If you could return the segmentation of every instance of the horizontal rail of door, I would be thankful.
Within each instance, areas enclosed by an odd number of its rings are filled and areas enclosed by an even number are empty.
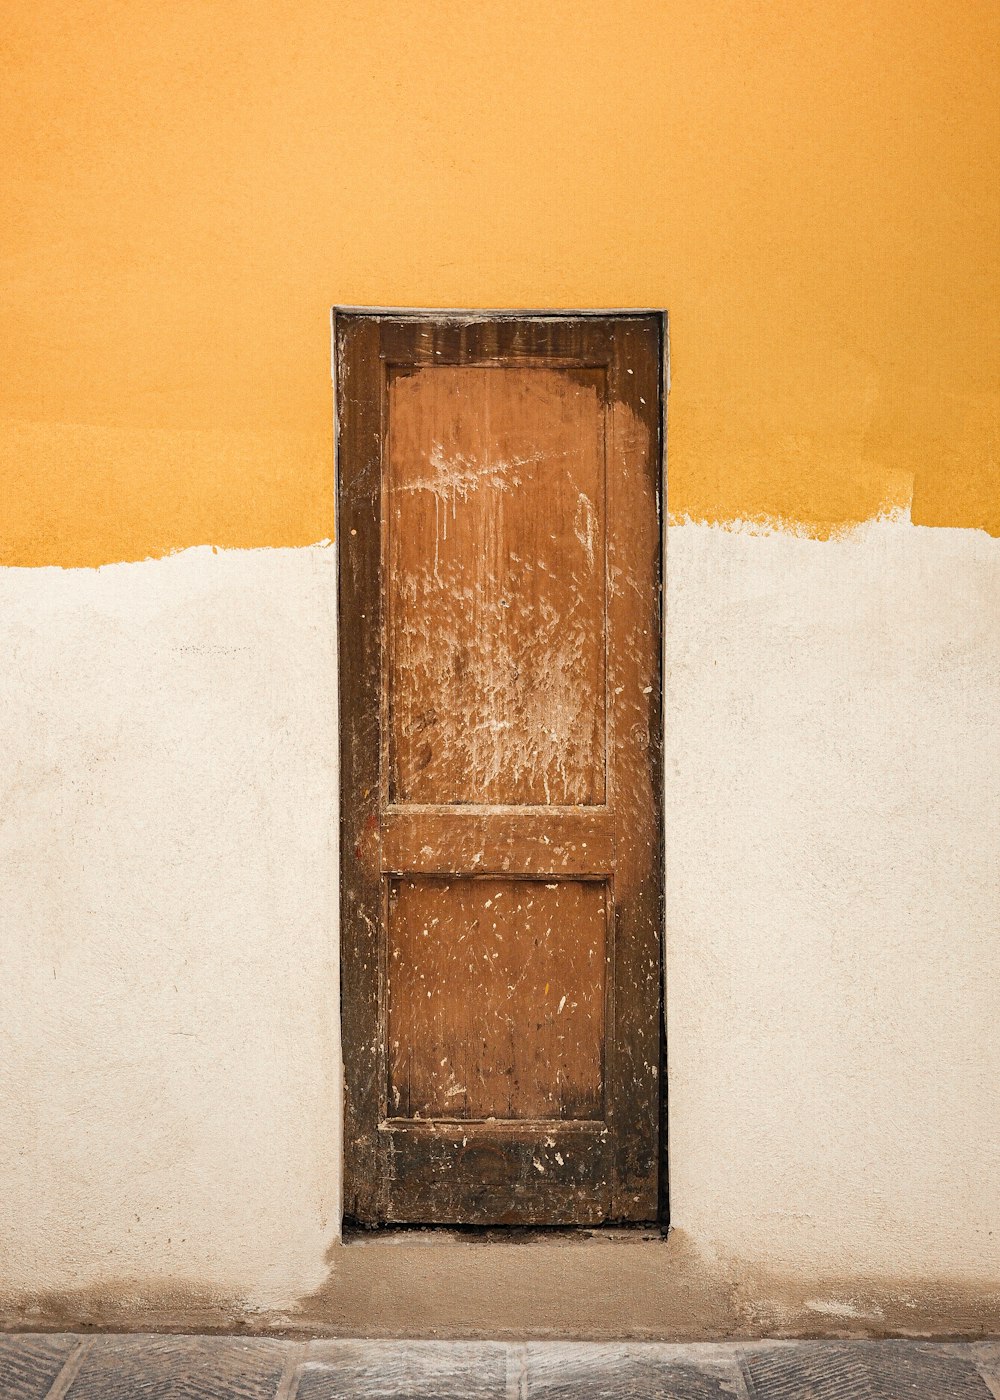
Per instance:
[[[422,1220],[431,1207],[442,1223],[453,1220],[535,1223],[599,1223],[611,1210],[610,1175],[612,1140],[605,1123],[584,1121],[509,1122],[388,1120],[379,1126],[378,1134],[389,1172],[385,1184],[389,1219],[401,1222]],[[454,1214],[449,1211],[449,1200],[456,1203]]]
[[[615,841],[614,816],[608,809],[522,809],[478,811],[466,808],[402,808],[389,809],[381,818],[381,869],[384,874],[566,876],[595,879],[607,878],[614,870]]]
[[[609,1125],[601,1118],[537,1118],[523,1119],[497,1118],[393,1117],[382,1118],[378,1126],[379,1132],[403,1133],[460,1143],[464,1147],[471,1141],[500,1139],[524,1141],[528,1143],[543,1143],[554,1135],[567,1144],[584,1146],[609,1139]],[[560,1143],[547,1143],[547,1149],[559,1150]]]

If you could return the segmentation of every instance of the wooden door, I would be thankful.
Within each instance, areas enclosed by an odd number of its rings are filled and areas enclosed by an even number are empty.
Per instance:
[[[345,1216],[357,1222],[590,1224],[657,1219],[661,1114],[661,410],[662,318],[657,315],[351,313],[335,314],[340,574],[342,1010],[346,1068]]]

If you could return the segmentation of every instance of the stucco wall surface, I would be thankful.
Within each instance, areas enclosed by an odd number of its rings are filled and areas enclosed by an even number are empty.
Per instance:
[[[308,1290],[323,1278],[324,1252],[338,1222],[339,1057],[335,877],[333,549],[225,553],[199,549],[153,563],[117,565],[98,571],[3,570],[0,579],[3,821],[0,825],[0,1183],[0,1277],[7,1292],[86,1289],[111,1281],[127,1300],[131,1286],[178,1285],[194,1294],[270,1304]]]
[[[338,1223],[340,1077],[336,983],[334,549],[214,552],[208,549],[100,570],[0,570],[2,771],[0,1047],[0,1268],[8,1296],[115,1286],[121,1299],[174,1285],[250,1308],[291,1308],[327,1280]],[[687,524],[669,530],[667,633],[667,957],[672,1221],[694,1248],[794,1273],[1000,1279],[1000,986],[996,963],[1000,669],[1000,543],[979,532],[919,529],[900,519],[872,523],[830,541]]]
[[[920,529],[902,521],[872,522],[825,544],[780,532],[761,536],[701,526],[671,530],[668,544],[666,781],[668,1053],[672,1219],[701,1243],[781,1270],[1000,1279],[1000,972],[997,959],[1000,877],[1000,545],[980,532]]]
[[[671,510],[707,522],[779,517],[819,535],[901,505],[921,524],[1000,529],[997,435],[1000,182],[1000,9],[988,0],[523,0],[470,4],[468,0],[299,0],[293,5],[137,0],[37,0],[7,6],[0,55],[0,118],[6,191],[0,239],[5,280],[0,317],[0,563],[98,565],[209,543],[227,547],[302,546],[334,533],[328,340],[331,303],[459,307],[669,307],[674,348],[670,410]]]

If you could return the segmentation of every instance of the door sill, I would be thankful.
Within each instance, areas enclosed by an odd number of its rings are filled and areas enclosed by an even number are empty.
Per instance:
[[[573,1225],[538,1226],[510,1226],[389,1224],[373,1227],[344,1223],[341,1239],[343,1245],[353,1247],[424,1246],[428,1247],[497,1245],[518,1246],[564,1242],[570,1245],[589,1244],[597,1245],[634,1244],[641,1242],[666,1242],[670,1226],[654,1223],[599,1226]]]

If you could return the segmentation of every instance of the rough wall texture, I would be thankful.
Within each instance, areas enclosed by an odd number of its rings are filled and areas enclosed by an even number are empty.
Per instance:
[[[1000,102],[1000,9],[988,0],[557,0],[472,4],[465,0],[300,0],[292,7],[243,3],[169,4],[144,0],[36,0],[7,7],[0,65],[0,117],[7,188],[0,242],[5,281],[0,317],[0,563],[94,565],[208,543],[229,547],[304,545],[333,533],[328,335],[330,303],[443,306],[669,307],[675,349],[670,430],[672,510],[709,521],[778,516],[818,532],[909,502],[919,523],[1000,529],[996,420]]]
[[[1000,1276],[1000,991],[996,947],[1000,884],[1000,608],[1000,547],[982,534],[875,522],[824,544],[786,534],[752,535],[699,526],[671,531],[668,549],[667,838],[667,939],[671,1173],[674,1220],[697,1239],[786,1270]]]
[[[324,1248],[337,1229],[339,1053],[335,908],[333,555],[321,549],[223,554],[198,549],[163,561],[91,571],[0,571],[4,820],[0,826],[3,975],[0,981],[0,1274],[8,1291],[74,1290],[116,1282],[127,1297],[133,1281],[264,1304],[293,1296],[322,1280]]]
[[[93,571],[0,571],[4,816],[0,831],[4,967],[0,990],[0,1260],[8,1296],[110,1287],[121,1303],[156,1286],[250,1307],[285,1308],[322,1287],[338,1222],[339,1082],[336,966],[333,549],[235,553],[196,550],[163,560]],[[668,1009],[672,1212],[687,1247],[792,1274],[1000,1280],[1000,993],[995,954],[1000,836],[996,803],[1000,693],[1000,544],[977,532],[917,529],[898,520],[825,541],[689,525],[669,531],[667,755]]]

